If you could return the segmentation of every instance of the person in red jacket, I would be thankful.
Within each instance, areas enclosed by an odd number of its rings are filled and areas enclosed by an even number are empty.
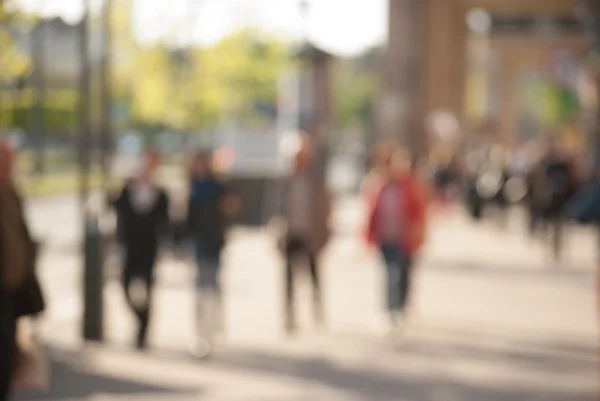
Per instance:
[[[377,246],[381,253],[386,266],[386,290],[387,306],[392,326],[397,326],[403,318],[407,300],[408,287],[410,279],[410,268],[413,257],[422,245],[424,237],[425,213],[426,203],[421,183],[413,172],[409,158],[404,150],[399,149],[390,160],[380,187],[373,195],[370,202],[367,225],[367,239],[370,244]]]

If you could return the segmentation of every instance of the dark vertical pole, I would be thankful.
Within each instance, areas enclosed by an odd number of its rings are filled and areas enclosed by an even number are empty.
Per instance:
[[[81,63],[80,92],[80,127],[79,150],[80,172],[80,198],[82,210],[82,220],[84,237],[83,246],[83,299],[84,309],[82,326],[83,338],[89,341],[101,341],[103,337],[103,275],[101,259],[101,240],[97,217],[89,210],[90,192],[91,146],[91,105],[91,80],[92,76],[89,47],[89,9],[88,0],[84,0],[84,15],[81,25],[80,51]]]
[[[311,67],[313,70],[312,78],[314,87],[313,92],[315,130],[312,134],[314,138],[317,154],[316,178],[320,181],[325,181],[328,161],[328,153],[330,140],[329,135],[331,124],[330,118],[331,114],[331,80],[330,76],[331,62],[329,55],[321,55],[311,62]]]
[[[105,0],[102,15],[102,25],[103,41],[102,54],[100,70],[101,76],[101,91],[102,113],[100,132],[101,134],[101,144],[100,155],[103,178],[103,185],[105,188],[109,178],[111,163],[111,154],[113,139],[113,131],[111,109],[112,109],[111,72],[111,57],[112,47],[111,20],[112,0]]]
[[[91,69],[89,53],[89,9],[87,0],[82,0],[84,3],[84,15],[80,27],[80,38],[79,47],[80,62],[79,103],[79,137],[77,142],[79,146],[78,155],[80,171],[79,182],[79,191],[81,210],[83,221],[87,220],[87,210],[86,206],[89,196],[89,180],[90,154],[89,150],[90,142],[91,108],[90,109],[91,83]]]
[[[45,41],[46,41],[45,35],[47,23],[43,19],[34,28],[32,32],[32,57],[34,66],[32,78],[34,91],[34,103],[31,112],[31,132],[33,139],[35,150],[35,170],[36,174],[43,173],[44,169],[45,127],[45,111],[46,81],[45,77],[46,69]]]
[[[597,98],[596,105],[596,116],[594,142],[595,149],[596,151],[594,163],[596,176],[600,171],[600,73],[597,68],[594,68]],[[600,0],[587,0],[591,3],[589,12],[592,16],[593,26],[594,52],[597,58],[600,53]]]

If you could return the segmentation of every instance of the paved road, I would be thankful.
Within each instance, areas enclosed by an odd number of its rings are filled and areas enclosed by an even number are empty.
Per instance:
[[[420,264],[415,289],[415,312],[404,335],[384,339],[379,331],[382,278],[377,256],[363,247],[357,235],[363,210],[357,201],[340,202],[336,219],[337,235],[323,261],[328,327],[323,333],[312,326],[308,304],[300,302],[303,331],[296,340],[284,340],[281,335],[281,265],[269,232],[235,231],[226,256],[225,280],[228,342],[210,361],[197,362],[186,354],[192,331],[192,268],[167,259],[161,263],[152,340],[154,351],[144,356],[128,350],[133,327],[117,282],[107,284],[106,293],[108,346],[80,348],[77,337],[80,311],[78,264],[74,255],[46,253],[42,270],[51,306],[42,327],[54,364],[51,393],[43,395],[21,394],[18,400],[155,400],[159,401],[211,400],[330,400],[334,401],[409,400],[413,401],[596,400],[596,317],[593,292],[594,238],[586,232],[576,232],[565,269],[548,268],[546,250],[512,225],[506,232],[488,224],[473,226],[458,213],[438,217]],[[308,299],[305,287],[298,296]]]

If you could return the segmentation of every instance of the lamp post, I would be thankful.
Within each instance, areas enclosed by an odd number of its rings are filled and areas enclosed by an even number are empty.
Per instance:
[[[111,22],[113,0],[104,0],[102,12],[102,54],[100,66],[101,97],[102,111],[102,115],[100,127],[101,141],[100,155],[103,179],[104,190],[107,190],[106,186],[108,181],[111,169],[111,155],[113,147],[112,105],[113,103],[111,83],[112,72],[111,68],[112,54],[112,20]]]
[[[321,49],[311,43],[308,28],[309,2],[305,0],[300,0],[300,13],[304,18],[304,24],[303,43],[294,55],[301,60],[303,70],[300,76],[306,76],[310,89],[304,93],[309,94],[308,99],[300,99],[301,125],[300,129],[304,131],[311,137],[316,155],[316,160],[314,172],[316,181],[325,181],[328,158],[329,135],[331,122],[331,75],[332,55]],[[307,102],[308,117],[304,122],[302,102]]]
[[[32,83],[34,90],[34,103],[31,109],[30,122],[30,129],[34,140],[35,154],[35,174],[42,174],[44,170],[45,128],[45,109],[46,87],[46,56],[45,51],[47,22],[42,18],[40,21],[31,31],[31,51],[33,63]]]
[[[84,238],[82,246],[83,262],[83,310],[82,332],[83,338],[88,341],[103,341],[103,289],[102,248],[99,224],[99,210],[92,210],[90,195],[91,149],[92,144],[91,129],[92,110],[91,94],[92,76],[89,40],[89,7],[88,0],[83,0],[84,12],[80,28],[80,59],[81,67],[80,72],[79,137],[80,201]]]

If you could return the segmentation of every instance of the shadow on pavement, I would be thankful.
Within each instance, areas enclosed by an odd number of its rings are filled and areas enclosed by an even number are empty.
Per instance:
[[[17,391],[13,401],[44,401],[81,400],[100,395],[119,396],[157,396],[178,395],[186,393],[174,389],[159,387],[148,384],[125,380],[98,373],[86,368],[85,356],[50,350],[49,355],[51,369],[50,386],[47,391]],[[194,390],[194,394],[199,393]]]
[[[507,385],[470,382],[440,375],[433,372],[429,375],[419,376],[392,375],[375,369],[345,368],[322,359],[308,359],[302,360],[261,352],[246,352],[221,357],[213,364],[227,368],[244,369],[284,377],[291,377],[324,386],[347,394],[348,399],[366,401],[396,401],[400,400],[421,401],[455,400],[466,401],[565,401],[588,401],[597,400],[596,394],[591,391],[583,391],[560,392],[555,389],[531,388],[511,388]],[[439,363],[449,363],[440,359]]]
[[[460,273],[465,272],[492,275],[509,278],[517,276],[523,278],[542,279],[550,281],[557,281],[564,282],[565,279],[571,279],[573,283],[580,283],[589,285],[588,279],[593,275],[593,271],[584,266],[572,265],[567,264],[565,268],[553,268],[551,265],[544,269],[532,269],[531,265],[525,263],[521,265],[512,263],[508,266],[505,264],[495,264],[492,262],[483,264],[467,260],[443,260],[437,259],[425,260],[420,265],[425,270],[430,271],[435,270]]]
[[[585,352],[567,353],[560,350],[558,345],[552,344],[545,344],[543,348],[526,348],[519,345],[507,347],[483,347],[465,342],[452,341],[441,344],[408,343],[396,347],[396,351],[403,355],[414,355],[439,360],[440,364],[452,363],[452,361],[462,361],[504,364],[508,366],[537,373],[568,375],[579,377],[595,378],[597,374],[596,352],[590,353]]]

